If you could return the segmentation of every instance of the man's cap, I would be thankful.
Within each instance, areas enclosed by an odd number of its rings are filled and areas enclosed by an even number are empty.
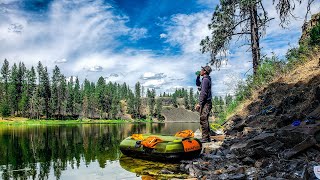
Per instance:
[[[207,72],[209,75],[212,71],[212,70],[210,66],[203,66],[205,67],[201,66],[201,68]]]

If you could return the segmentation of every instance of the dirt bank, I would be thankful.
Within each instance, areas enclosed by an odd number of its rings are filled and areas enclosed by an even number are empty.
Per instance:
[[[205,145],[205,148],[201,158],[191,161],[183,161],[179,168],[183,171],[189,173],[190,177],[209,179],[316,179],[313,170],[314,166],[320,166],[320,70],[319,53],[313,55],[309,62],[291,72],[276,79],[271,83],[254,94],[251,100],[247,101],[243,109],[230,119],[225,125],[225,136],[219,139],[212,137],[215,141]]]

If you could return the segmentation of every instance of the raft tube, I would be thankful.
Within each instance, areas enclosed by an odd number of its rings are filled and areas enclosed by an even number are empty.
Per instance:
[[[123,154],[131,157],[145,159],[149,160],[164,161],[175,161],[179,160],[197,158],[200,154],[202,149],[202,145],[199,139],[193,138],[185,138],[172,136],[162,135],[157,135],[143,134],[143,138],[146,139],[151,136],[155,136],[161,139],[163,141],[158,143],[152,148],[143,146],[140,140],[134,140],[131,136],[123,140],[120,144],[120,149]]]

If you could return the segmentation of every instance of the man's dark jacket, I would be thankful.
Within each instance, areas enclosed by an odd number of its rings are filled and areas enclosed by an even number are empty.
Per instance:
[[[208,75],[204,75],[203,79],[202,77],[202,83],[200,80],[200,76],[197,77],[196,81],[196,85],[199,86],[201,85],[201,90],[199,100],[199,104],[203,107],[206,102],[211,102],[212,98],[211,87],[211,77]]]

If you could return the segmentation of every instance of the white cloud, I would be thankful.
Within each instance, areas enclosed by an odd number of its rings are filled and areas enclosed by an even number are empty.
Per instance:
[[[160,38],[167,38],[167,34],[161,33],[160,36]]]
[[[66,63],[68,61],[64,58],[62,59],[56,60],[55,63],[57,64]]]
[[[91,72],[100,72],[104,69],[100,66],[95,66],[91,67],[88,69],[87,70]]]
[[[143,83],[142,86],[149,88],[153,88],[158,89],[162,88],[163,84],[164,85],[168,83],[163,79],[156,79],[152,80],[149,80]]]
[[[133,28],[130,32],[131,37],[130,39],[134,41],[144,38],[148,37],[147,36],[147,32],[148,32],[146,28]]]
[[[9,4],[17,1],[19,0],[1,0],[0,5],[3,4]]]
[[[145,72],[141,77],[141,79],[145,80],[154,79],[161,79],[166,77],[167,76],[163,73],[159,73]]]
[[[56,60],[63,57],[70,60],[66,64],[71,63],[91,54],[95,54],[97,50],[102,50],[98,53],[105,51],[103,47],[116,48],[119,44],[117,37],[125,35],[129,35],[133,39],[137,39],[146,34],[146,29],[131,29],[124,24],[129,20],[127,16],[119,16],[112,7],[103,5],[101,1],[95,1],[90,3],[63,0],[59,1],[54,1],[49,8],[47,19],[39,20],[34,20],[33,15],[13,8],[8,9],[8,13],[0,13],[0,39],[2,43],[0,50],[0,59],[6,58],[13,62],[24,61],[28,65],[35,65],[37,61],[41,61],[49,67],[53,66]]]
[[[211,17],[211,13],[208,11],[201,12],[192,14],[177,14],[172,16],[169,24],[165,24],[165,28],[167,36],[166,42],[167,42],[174,46],[180,46],[184,53],[199,53],[200,47],[200,41],[211,33],[207,27],[207,26],[210,21]]]

